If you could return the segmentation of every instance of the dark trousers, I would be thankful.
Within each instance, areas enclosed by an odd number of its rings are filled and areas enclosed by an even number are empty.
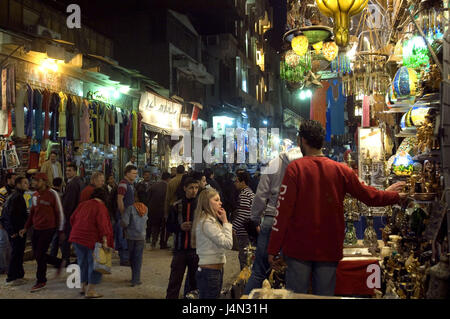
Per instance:
[[[223,283],[223,270],[204,268],[198,268],[196,275],[199,291],[199,299],[219,299]]]
[[[167,244],[166,232],[164,218],[162,217],[157,216],[157,217],[150,216],[147,223],[147,231],[146,238],[147,240],[151,240],[151,243],[152,247],[155,247],[157,243],[159,236],[160,243],[160,247],[165,247]]]
[[[199,259],[194,249],[189,250],[185,250],[175,251],[173,257],[171,265],[171,271],[167,293],[166,299],[178,299],[180,290],[185,272],[186,268],[188,268],[187,279],[189,282],[189,288],[191,291],[197,289],[196,276],[196,272],[198,267],[198,263]]]
[[[37,274],[36,272],[37,283],[44,283],[48,280],[46,279],[47,263],[58,267],[61,265],[62,260],[53,256],[47,254],[50,244],[57,229],[39,230],[34,229],[32,239],[32,245],[34,256],[37,262]]]
[[[7,282],[23,278],[25,273],[23,266],[23,261],[26,242],[26,238],[18,236],[14,238],[10,238],[11,252],[11,256],[8,271]]]
[[[145,240],[127,240],[129,253],[130,262],[132,274],[132,278],[131,282],[135,284],[136,284],[140,282],[141,269],[142,266],[143,252],[145,244]]]

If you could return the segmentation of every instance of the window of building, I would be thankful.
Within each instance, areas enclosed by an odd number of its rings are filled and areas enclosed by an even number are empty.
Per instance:
[[[241,68],[242,80],[242,90],[247,93],[248,93],[248,70],[245,66]]]

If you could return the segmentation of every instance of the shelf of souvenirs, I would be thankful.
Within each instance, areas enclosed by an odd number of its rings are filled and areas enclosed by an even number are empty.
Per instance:
[[[431,108],[439,108],[441,103],[440,99],[439,94],[428,97],[424,97],[420,99],[417,100],[414,104],[404,103],[393,104],[389,106],[389,110],[385,111],[382,112],[384,113],[404,113],[410,110],[412,108],[410,107],[419,106],[427,106]]]
[[[427,153],[419,154],[413,157],[413,160],[416,161],[422,162],[426,160],[440,161],[441,151],[440,149],[435,149],[437,150],[433,150]]]

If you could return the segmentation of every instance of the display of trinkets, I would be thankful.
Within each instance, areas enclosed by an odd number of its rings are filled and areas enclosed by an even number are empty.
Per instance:
[[[379,251],[378,246],[379,248],[378,241],[376,231],[375,231],[373,223],[373,217],[371,213],[370,208],[369,211],[367,215],[366,216],[366,228],[364,232],[364,237],[363,242],[364,246],[368,247],[371,254],[374,255]]]

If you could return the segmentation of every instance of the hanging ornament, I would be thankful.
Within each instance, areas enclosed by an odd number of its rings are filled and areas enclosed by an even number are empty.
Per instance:
[[[394,78],[393,84],[394,90],[398,98],[405,98],[413,96],[416,94],[416,90],[417,74],[413,69],[405,67],[401,67],[397,72]]]
[[[339,49],[335,42],[325,42],[323,45],[323,50],[322,48],[323,54],[324,56],[327,61],[333,61],[336,57],[339,51]]]
[[[324,41],[319,41],[321,42],[318,42],[312,45],[312,46],[314,49],[317,55],[319,55],[324,43],[322,42]]]
[[[355,15],[359,13],[367,6],[368,0],[316,0],[317,5],[320,11],[325,15],[333,18],[334,24],[334,33],[336,40],[336,42],[339,46],[344,47],[348,45],[349,39],[349,33],[350,17]]]
[[[293,38],[291,44],[292,48],[295,52],[296,54],[300,56],[304,56],[306,53],[308,49],[309,42],[307,37],[303,35],[300,35]]]
[[[301,57],[294,52],[293,50],[290,50],[286,52],[285,57],[285,61],[288,66],[292,67],[296,67],[300,63]]]

